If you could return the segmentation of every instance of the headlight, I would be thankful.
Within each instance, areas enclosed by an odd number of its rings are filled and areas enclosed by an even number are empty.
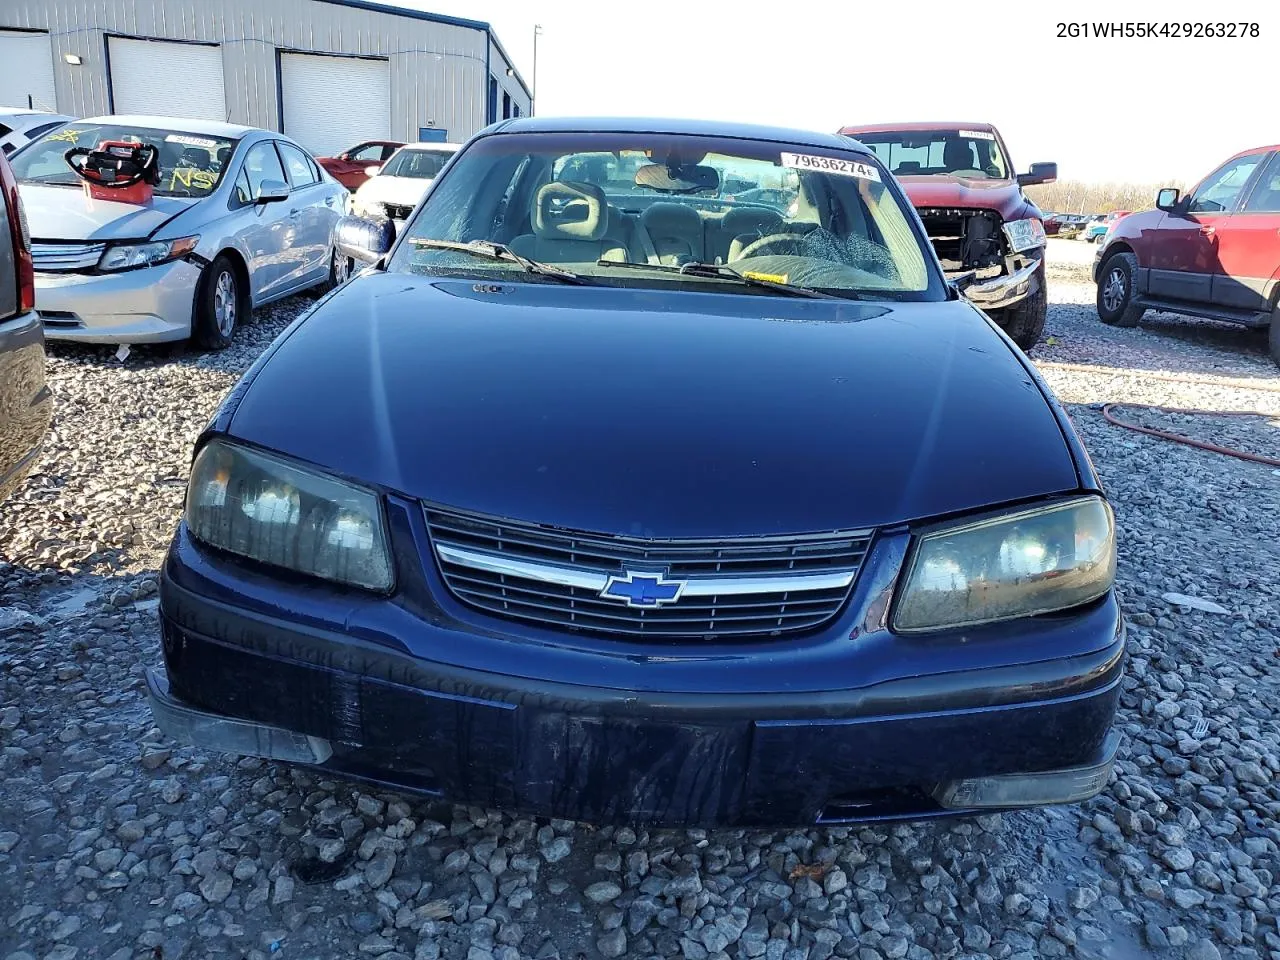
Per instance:
[[[1004,224],[1004,230],[1008,239],[1011,252],[1016,253],[1032,248],[1045,245],[1046,239],[1043,224],[1038,218],[1029,218],[1025,219],[1009,221]]]
[[[114,244],[107,247],[99,261],[98,269],[104,271],[115,271],[155,265],[176,259],[188,253],[195,248],[199,240],[198,235],[169,241],[123,244]]]
[[[993,622],[1067,609],[1102,596],[1113,585],[1115,569],[1114,517],[1109,505],[1098,497],[1088,497],[945,529],[920,537],[912,552],[894,616],[894,629],[903,633]]]
[[[388,591],[394,582],[379,497],[374,493],[280,458],[216,439],[205,446],[195,460],[187,492],[185,518],[193,535],[207,544],[258,561],[324,579],[380,591]]]

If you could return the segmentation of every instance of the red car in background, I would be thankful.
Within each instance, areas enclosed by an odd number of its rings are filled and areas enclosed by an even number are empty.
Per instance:
[[[354,191],[367,180],[369,167],[380,166],[393,152],[405,144],[395,141],[365,141],[333,157],[316,158],[318,163],[331,175],[350,191]]]
[[[1280,151],[1280,145],[1253,148],[1231,157],[1183,197],[1175,187],[1158,192],[1155,210],[1128,214],[1117,222],[1101,244],[1094,265],[1098,315],[1105,324],[1133,327],[1148,309],[1221,320],[1270,331],[1270,353],[1280,363]]]

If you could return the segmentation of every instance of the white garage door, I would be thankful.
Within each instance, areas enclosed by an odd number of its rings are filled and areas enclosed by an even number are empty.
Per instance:
[[[289,53],[281,53],[281,90],[283,106],[283,131],[318,156],[332,155],[365,140],[389,139],[390,135],[390,88],[389,63],[385,60]]]
[[[141,114],[227,121],[227,112],[221,47],[212,45],[140,40],[109,37],[108,42],[109,64],[113,112],[117,114]]]
[[[0,106],[41,109],[51,111],[56,111],[52,51],[48,34],[16,31],[0,31]]]

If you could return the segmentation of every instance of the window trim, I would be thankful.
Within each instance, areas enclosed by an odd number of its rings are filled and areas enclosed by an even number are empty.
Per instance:
[[[1250,210],[1245,208],[1258,191],[1267,176],[1267,171],[1274,167],[1276,176],[1280,178],[1280,151],[1268,151],[1263,162],[1255,172],[1255,175],[1246,195],[1242,199],[1233,214],[1238,215],[1251,216],[1266,215],[1275,216],[1280,215],[1280,209],[1274,210]]]
[[[253,182],[247,171],[247,162],[252,152],[260,147],[270,150],[275,156],[285,177],[284,183],[288,184],[287,174],[283,161],[276,148],[274,139],[262,139],[248,145],[241,160],[236,179],[243,173],[249,186],[250,198],[247,203],[240,202],[233,192],[233,198],[236,202],[239,209],[248,206],[252,206],[257,203],[257,198],[253,194]]]

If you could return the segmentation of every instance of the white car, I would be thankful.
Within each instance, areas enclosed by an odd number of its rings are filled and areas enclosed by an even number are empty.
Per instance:
[[[37,110],[0,106],[0,151],[7,156],[34,140],[61,127],[76,118],[63,115]]]
[[[256,307],[318,285],[336,286],[347,278],[351,260],[335,254],[331,237],[347,192],[288,136],[261,129],[202,120],[136,116],[105,116],[73,122],[15,152],[11,162],[27,214],[35,272],[36,302],[47,339],[119,344],[192,339],[207,350],[229,345],[235,328]],[[133,141],[158,150],[158,180],[149,199],[141,202],[92,197],[65,158],[69,148],[95,148],[103,141]]]
[[[373,166],[369,168],[370,177],[349,198],[349,212],[358,216],[404,221],[423,197],[438,174],[461,145],[450,143],[432,142],[408,144],[398,149],[381,167]]]

